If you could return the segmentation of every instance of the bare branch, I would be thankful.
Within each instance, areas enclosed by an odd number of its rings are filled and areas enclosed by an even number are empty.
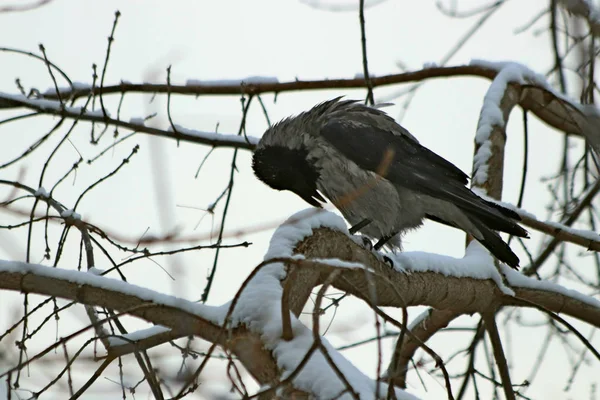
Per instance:
[[[505,395],[507,400],[515,400],[515,394],[512,387],[507,360],[503,350],[500,336],[495,319],[495,313],[484,313],[483,316],[484,324],[491,341],[495,359],[499,370]]]

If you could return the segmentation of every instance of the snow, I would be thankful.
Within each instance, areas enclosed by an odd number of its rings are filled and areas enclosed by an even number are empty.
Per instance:
[[[208,80],[204,80],[190,79],[186,81],[186,86],[239,86],[251,84],[269,84],[280,83],[277,77],[250,76],[242,79],[230,79]]]
[[[508,84],[512,82],[520,84],[532,84],[540,87],[550,92],[556,97],[581,110],[582,106],[550,86],[544,76],[533,71],[526,66],[515,62],[497,62],[473,59],[469,65],[492,69],[499,72],[492,82],[484,98],[475,139],[476,143],[480,146],[474,158],[474,168],[473,183],[480,186],[487,180],[488,164],[491,152],[490,134],[495,126],[503,127],[506,123],[500,105]]]
[[[99,268],[93,267],[89,268],[88,268],[87,272],[95,275],[100,276],[104,275],[105,271],[105,270]]]
[[[355,262],[350,262],[343,260],[335,258],[311,258],[310,261],[335,267],[339,268],[358,269],[365,269],[365,266],[363,264]]]
[[[14,261],[0,260],[0,272],[20,273],[24,275],[29,274],[67,281],[80,285],[88,285],[121,293],[138,297],[143,300],[158,304],[177,308],[207,320],[215,324],[222,325],[229,305],[215,307],[193,302],[173,296],[167,295],[123,281],[104,276],[98,276],[92,273],[48,267],[40,265]]]
[[[234,324],[242,322],[252,331],[260,335],[267,349],[271,350],[279,368],[285,371],[283,378],[295,370],[314,342],[313,332],[290,313],[293,340],[288,341],[282,340],[281,299],[283,291],[281,281],[287,275],[283,263],[273,263],[265,266],[257,273],[240,295],[232,316]],[[293,249],[299,241],[312,234],[314,228],[325,227],[347,233],[346,224],[342,218],[327,211],[311,208],[295,214],[280,226],[273,235],[265,260],[280,257],[291,257]],[[345,387],[320,351],[316,350],[307,363],[294,379],[294,386],[299,389],[310,392],[317,398],[327,399],[331,398],[348,399],[352,397],[349,393],[339,396]],[[365,375],[338,352],[333,347],[326,339],[321,338],[322,343],[335,363],[362,399],[374,398],[377,383]],[[361,266],[354,263],[348,263],[337,260],[324,260],[332,265],[355,268]],[[415,399],[415,397],[397,388],[396,395],[398,399]],[[387,385],[380,383],[380,396],[385,396]]]
[[[46,199],[50,197],[49,193],[48,193],[44,187],[40,187],[35,191],[34,196],[39,198]]]
[[[140,125],[143,126],[145,125],[145,121],[144,118],[134,117],[129,120],[129,123],[136,125]]]
[[[105,112],[107,117],[110,117],[110,113],[109,111],[105,109],[104,111],[101,109],[97,109],[95,110],[87,110],[85,113],[85,115],[92,117],[102,118],[105,116]]]
[[[489,168],[488,164],[487,164],[492,155],[491,146],[491,140],[487,140],[482,143],[473,158],[473,169],[475,173],[473,177],[473,183],[481,185],[487,181],[488,177],[488,172]]]
[[[355,2],[342,1],[334,2],[327,2],[320,0],[300,0],[300,3],[305,5],[316,9],[321,10],[332,12],[355,12],[357,7]],[[387,0],[366,0],[364,3],[364,10],[368,9],[386,1]]]
[[[74,81],[76,82],[72,82],[73,87],[59,87],[58,89],[59,93],[63,94],[64,93],[70,93],[74,90],[91,90],[91,86],[87,83],[83,82],[78,82]],[[53,88],[49,88],[42,93],[45,96],[57,95],[56,94],[56,88],[52,87]]]
[[[143,340],[156,335],[164,333],[170,331],[170,328],[165,327],[160,325],[156,325],[149,328],[140,330],[126,334],[115,336],[109,336],[108,340],[111,347],[124,345]]]
[[[512,76],[508,76],[507,82],[513,82],[521,84],[530,84],[538,86],[550,92],[555,96],[577,108],[581,106],[579,103],[569,98],[564,94],[557,91],[550,85],[542,74],[537,73],[526,66],[520,63],[509,61],[492,61],[477,59],[473,59],[468,65],[492,69],[498,71],[499,73],[506,69],[510,70],[510,74],[506,72],[503,79],[507,79],[507,75],[515,74]],[[498,75],[494,78],[497,79]]]
[[[523,64],[511,61],[492,61],[480,59],[472,59],[468,65],[492,69],[499,72],[508,68],[515,74],[511,82],[522,83],[534,83],[547,89],[553,89],[547,82],[544,76],[535,72]]]
[[[354,79],[364,79],[365,77],[364,72],[359,72],[354,75]],[[377,76],[376,75],[371,73],[369,74],[369,78],[373,78]]]
[[[429,317],[433,309],[429,308],[428,308],[411,321],[407,327],[408,331],[413,331],[416,327]]]
[[[523,83],[525,74],[529,72],[524,66],[514,63],[505,63],[502,67],[492,82],[485,96],[479,118],[477,131],[475,137],[475,142],[480,146],[474,157],[474,170],[473,183],[480,185],[486,182],[488,169],[488,162],[492,154],[491,149],[490,135],[495,126],[503,127],[505,123],[502,110],[500,107],[501,101],[506,91],[509,82],[514,82]],[[471,64],[480,65],[473,62]]]
[[[486,200],[502,206],[515,212],[523,218],[527,218],[550,226],[558,230],[566,232],[587,239],[591,241],[600,242],[600,234],[590,230],[582,230],[573,228],[560,223],[548,220],[544,221],[538,220],[535,215],[521,208],[516,207],[515,205],[507,202],[502,202],[487,196],[480,188],[474,188],[473,191],[479,196]],[[586,197],[584,193],[582,197]]]
[[[195,136],[204,139],[208,141],[219,140],[225,140],[236,143],[247,143],[247,140],[250,144],[257,145],[260,139],[260,138],[249,136],[244,137],[244,136],[229,134],[222,134],[211,132],[207,132],[190,129],[179,126],[181,125],[174,124],[175,128],[177,132],[191,136]],[[171,125],[168,129],[169,132],[174,132],[173,128]]]
[[[413,271],[424,272],[435,272],[446,276],[457,277],[464,277],[482,280],[492,279],[503,293],[513,296],[515,292],[503,283],[502,277],[495,266],[493,256],[478,242],[474,240],[468,244],[465,252],[465,256],[461,259],[443,255],[421,252],[408,252],[393,254],[388,254],[396,266],[395,269],[400,272],[409,272]]]
[[[21,94],[12,94],[0,92],[0,98],[16,101],[44,111],[59,112],[64,112],[78,116],[81,115],[93,117],[104,117],[102,110],[84,110],[80,107],[70,107],[63,104],[59,101],[55,100],[28,98]],[[109,112],[107,110],[105,115],[110,116]]]
[[[60,214],[62,218],[71,218],[77,220],[81,220],[81,215],[77,213],[70,209],[65,209]]]
[[[524,275],[514,270],[507,266],[502,265],[502,271],[510,284],[514,287],[537,289],[561,294],[578,300],[582,302],[597,308],[600,308],[600,300],[577,291],[569,289],[555,283],[544,280],[538,280]]]
[[[230,320],[233,326],[243,323],[252,331],[258,334],[267,349],[271,351],[284,379],[295,370],[314,343],[313,331],[290,313],[293,340],[282,340],[281,300],[283,292],[281,282],[286,276],[286,270],[283,263],[275,262],[266,265],[258,271],[240,294]],[[0,260],[0,271],[43,276],[67,281],[82,285],[89,285],[135,296],[143,300],[180,309],[219,325],[223,325],[231,303],[216,307],[210,306],[163,294],[119,280],[99,275],[103,270],[92,268],[89,273],[54,268],[20,262]],[[513,291],[503,283],[502,277],[488,251],[476,241],[472,241],[466,249],[465,256],[461,259],[419,252],[411,252],[387,255],[393,258],[399,269],[410,271],[429,271],[455,277],[467,277],[477,279],[492,279],[505,294],[514,295]],[[311,235],[316,228],[325,227],[348,234],[344,220],[336,214],[320,209],[311,208],[295,214],[276,229],[264,259],[287,257],[302,259],[302,255],[293,255],[293,251],[298,242]],[[317,398],[332,398],[349,399],[352,395],[344,393],[345,387],[321,352],[318,348],[294,379],[294,387],[311,393]],[[320,337],[322,345],[361,399],[375,399],[377,382],[368,377],[339,353],[325,338]],[[600,301],[594,298],[552,283],[528,278],[501,263],[501,270],[510,285],[551,291],[564,294],[596,307],[600,308]],[[157,325],[152,327],[109,339],[113,346],[123,345],[169,331],[167,327]],[[334,259],[314,259],[333,266],[343,268],[365,268],[360,264]],[[409,324],[411,329],[429,316],[428,309]],[[416,399],[413,395],[396,388],[397,399]],[[387,385],[380,382],[378,396],[385,397]]]
[[[490,134],[495,126],[504,127],[506,123],[500,105],[509,83],[514,82],[520,84],[532,84],[540,87],[579,110],[586,112],[585,107],[556,90],[548,84],[544,76],[537,73],[522,64],[511,62],[498,62],[474,59],[469,65],[492,69],[499,72],[492,82],[483,100],[475,137],[475,142],[480,146],[473,160],[473,184],[478,185],[485,183],[488,177],[488,161],[492,155],[490,139]]]
[[[424,62],[423,65],[423,69],[437,68],[438,66],[439,65],[435,62]]]
[[[600,235],[594,231],[586,230],[575,229],[559,223],[551,221],[545,221],[544,223],[553,227],[559,230],[564,231],[568,233],[582,237],[591,241],[600,242]]]
[[[330,366],[326,358],[322,356],[318,348],[294,380],[294,387],[312,393],[318,399],[350,399],[353,397],[348,393],[338,396],[345,390],[345,386]],[[281,377],[285,379],[295,368],[305,355],[314,342],[312,331],[295,320],[293,325],[294,337],[291,341],[279,341],[272,350],[280,368],[286,371]],[[367,377],[338,352],[334,348],[326,339],[322,338],[322,343],[335,364],[351,385],[361,399],[374,399],[377,382]],[[401,400],[416,399],[416,397],[400,389],[395,389],[396,397]],[[388,387],[385,383],[379,383],[379,389],[378,398],[386,398]]]

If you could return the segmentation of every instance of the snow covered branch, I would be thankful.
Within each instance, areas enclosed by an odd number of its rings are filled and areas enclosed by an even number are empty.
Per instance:
[[[121,281],[78,271],[69,271],[32,264],[0,260],[0,288],[19,291],[23,293],[34,293],[77,301],[83,304],[94,305],[128,313],[155,324],[170,328],[172,332],[153,332],[155,336],[151,335],[125,338],[113,337],[113,345],[122,341],[130,343],[110,347],[108,356],[112,356],[111,351],[115,351],[115,356],[153,346],[175,338],[192,334],[214,343],[229,347],[241,360],[248,360],[248,371],[262,383],[275,378],[275,370],[267,368],[274,365],[262,361],[271,357],[262,347],[260,340],[243,328],[237,328],[225,335],[221,327],[227,308],[211,307],[165,295]]]
[[[523,108],[532,112],[543,121],[560,131],[590,138],[598,130],[598,111],[592,106],[584,106],[554,91],[542,77],[521,64],[492,62],[476,60],[469,65],[427,68],[412,72],[372,77],[371,80],[373,88],[397,84],[423,81],[428,79],[472,76],[494,80],[504,68],[510,67],[511,73],[503,77],[502,82],[516,90],[518,103]],[[347,79],[329,79],[310,81],[295,80],[288,82],[279,82],[273,78],[260,78],[256,78],[250,80],[224,81],[204,81],[190,80],[184,85],[142,83],[138,84],[123,82],[116,85],[102,86],[102,96],[132,92],[145,93],[174,94],[198,96],[205,95],[228,95],[232,96],[312,90],[366,88],[366,83],[363,77]],[[176,135],[171,132],[145,126],[141,124],[117,120],[96,111],[83,113],[61,105],[58,101],[59,97],[53,88],[44,92],[41,99],[29,99],[24,96],[9,94],[0,94],[0,109],[25,108],[33,109],[41,113],[57,115],[64,117],[109,124],[149,134],[202,144],[250,149],[255,146],[255,139],[245,140],[234,135],[195,134],[188,132],[180,132]],[[72,100],[93,95],[97,89],[85,84],[78,84],[70,88],[59,88],[60,98]],[[596,136],[596,142],[600,141]]]
[[[214,147],[231,147],[243,149],[253,149],[258,142],[258,138],[241,136],[230,134],[221,134],[210,132],[203,132],[176,126],[176,130],[164,130],[144,125],[144,118],[133,118],[128,122],[113,118],[109,114],[105,115],[101,110],[90,111],[79,107],[69,107],[57,100],[39,99],[30,99],[22,95],[5,94],[0,92],[0,108],[6,108],[21,107],[34,110],[42,114],[48,114],[70,119],[100,123],[123,128],[152,135],[193,143],[208,145]]]
[[[475,139],[475,153],[473,159],[473,170],[472,185],[481,189],[491,197],[497,199],[501,198],[503,185],[504,153],[506,138],[506,126],[510,113],[518,101],[520,92],[519,88],[509,85],[510,80],[515,78],[515,71],[519,68],[511,65],[502,69],[494,79],[485,96],[478,123]],[[489,170],[494,172],[489,174]]]
[[[589,250],[600,251],[600,235],[596,232],[588,230],[574,229],[571,226],[581,214],[589,206],[600,190],[600,181],[597,181],[583,196],[575,208],[566,216],[563,223],[559,223],[551,221],[541,221],[533,214],[510,203],[499,201],[480,192],[477,193],[486,199],[516,212],[521,218],[521,223],[526,226],[551,236],[555,238],[557,242],[569,242],[584,247]]]
[[[375,254],[359,245],[348,236],[343,221],[333,214],[311,209],[293,216],[277,230],[263,264],[249,277],[232,302],[219,307],[208,306],[165,295],[117,280],[82,272],[65,270],[18,262],[0,261],[0,288],[69,299],[85,304],[105,307],[134,315],[161,326],[125,337],[113,337],[108,352],[109,357],[157,345],[173,338],[192,334],[219,345],[236,356],[262,385],[277,386],[286,379],[286,375],[294,371],[293,387],[321,398],[329,398],[345,390],[342,381],[333,369],[337,370],[360,396],[373,394],[376,383],[353,366],[322,337],[315,345],[314,332],[297,319],[313,288],[327,280],[332,286],[364,300],[371,306],[407,307],[417,305],[427,305],[452,314],[492,313],[504,306],[525,306],[532,304],[579,319],[600,328],[600,301],[552,283],[530,279],[507,267],[497,271],[490,255],[476,241],[470,244],[463,259],[424,253],[402,253],[394,257],[396,268],[392,269]],[[291,336],[284,340],[282,310],[284,287],[288,287]],[[413,399],[410,394],[396,389],[397,398]],[[292,265],[298,270],[293,276],[287,272]],[[381,393],[387,392],[387,386],[379,382]],[[295,284],[286,286],[286,279],[293,279]]]

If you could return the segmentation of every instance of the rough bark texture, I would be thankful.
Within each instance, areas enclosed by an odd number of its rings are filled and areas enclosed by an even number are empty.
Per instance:
[[[520,298],[542,306],[550,310],[574,317],[600,328],[600,309],[563,294],[531,289],[516,289],[517,297],[508,296],[499,291],[494,283],[488,280],[449,277],[431,272],[417,272],[407,273],[395,271],[386,264],[379,262],[373,254],[355,243],[343,233],[321,227],[297,245],[296,251],[308,258],[335,258],[362,263],[368,269],[356,268],[342,268],[338,277],[332,282],[332,286],[376,305],[397,307],[420,305],[428,305],[451,315],[455,313],[493,312],[500,306],[523,306]],[[264,348],[260,337],[242,326],[227,330],[201,317],[174,307],[151,303],[132,295],[98,286],[78,284],[62,279],[28,273],[0,272],[0,288],[75,300],[81,303],[109,308],[145,319],[150,322],[168,327],[174,331],[131,344],[112,348],[116,355],[139,349],[152,347],[173,339],[191,334],[219,345],[235,355],[256,380],[263,385],[277,384],[282,376],[271,353]],[[297,265],[298,271],[290,290],[291,308],[295,313],[303,307],[311,290],[329,276],[337,267],[308,260]],[[295,396],[305,396],[303,392],[293,391]],[[416,346],[407,340],[406,348]],[[369,293],[377,293],[374,299]]]

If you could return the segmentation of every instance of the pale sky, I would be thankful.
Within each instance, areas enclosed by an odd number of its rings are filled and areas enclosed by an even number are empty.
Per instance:
[[[362,72],[358,11],[330,12],[316,9],[296,0],[222,1],[101,1],[55,0],[48,5],[29,12],[0,14],[0,45],[39,53],[38,44],[43,42],[49,58],[67,72],[73,81],[91,83],[93,62],[101,70],[115,9],[122,13],[116,32],[105,82],[109,85],[123,81],[166,83],[166,67],[172,65],[172,84],[183,84],[188,80],[236,79],[251,76],[277,77],[281,81],[300,79],[350,78]],[[135,241],[147,230],[160,234],[179,226],[208,244],[213,226],[216,235],[223,204],[218,208],[213,222],[208,214],[194,231],[203,211],[227,186],[232,150],[216,149],[195,180],[194,173],[210,148],[140,135],[130,139],[92,166],[81,165],[74,180],[70,176],[55,196],[66,205],[73,205],[82,189],[117,166],[137,142],[142,149],[120,173],[96,189],[77,209],[83,218]],[[381,75],[401,72],[399,64],[410,70],[420,70],[426,62],[440,63],[478,18],[452,19],[439,12],[434,1],[389,0],[366,10],[369,65],[371,74]],[[222,251],[216,278],[208,303],[217,305],[229,300],[264,254],[274,228],[293,213],[309,206],[293,194],[273,191],[252,176],[249,151],[241,151],[224,243],[253,242],[252,247]],[[406,113],[402,112],[403,97],[389,111],[425,145],[470,174],[474,137],[480,109],[489,81],[477,77],[432,80],[420,88]],[[525,33],[515,33],[546,7],[548,2],[507,1],[446,65],[461,65],[473,59],[520,62],[544,75],[552,66],[546,15]],[[176,279],[172,280],[158,265],[148,261],[126,267],[129,282],[194,300],[200,298],[214,254],[209,250],[160,260],[161,266]],[[176,124],[199,130],[237,133],[241,114],[239,97],[179,97],[172,98],[171,110]],[[544,146],[533,146],[524,208],[545,220],[548,195],[540,178],[557,172],[562,136],[530,117],[530,141]],[[0,52],[0,92],[17,93],[15,78],[19,77],[25,88],[47,89],[53,86],[44,64],[19,55]],[[327,337],[337,346],[374,335],[373,317],[357,300],[347,299],[339,309]],[[403,249],[434,252],[460,257],[464,254],[464,233],[431,223],[405,237]],[[90,124],[81,122],[70,137],[73,145],[63,146],[42,184],[48,189],[79,158],[74,146],[88,160],[111,143],[112,128],[98,147],[89,146]],[[17,155],[56,122],[51,118],[46,117],[0,126],[0,163]],[[364,91],[329,91],[279,94],[275,104],[271,95],[263,96],[272,122],[303,111],[316,103],[343,94],[351,98],[364,98]],[[504,201],[516,203],[521,178],[522,148],[521,111],[516,109],[509,121],[505,171]],[[514,384],[528,377],[543,336],[541,329],[514,330],[508,347],[515,360]],[[554,365],[566,363],[564,352],[558,348],[538,371],[542,376],[527,394],[535,398],[564,398],[565,376],[556,374]],[[166,128],[166,97],[126,95],[121,112],[122,120],[159,113],[152,123]],[[0,171],[1,178],[14,179],[24,173],[23,182],[37,188],[42,164],[54,146],[46,145],[18,167]],[[0,232],[0,258],[24,259],[26,229]],[[443,381],[422,371],[428,384],[426,392],[415,375],[410,375],[409,391],[424,398],[435,399],[444,394]],[[441,333],[430,344],[447,356],[470,340],[471,334]],[[368,375],[375,376],[374,347],[363,347],[343,353]],[[247,126],[249,135],[260,136],[267,126],[257,101],[251,110]],[[69,312],[60,327],[64,335],[86,321],[83,309]],[[73,233],[62,266],[77,262],[79,238]],[[43,263],[43,232],[37,227],[36,246],[31,261]],[[377,89],[376,99],[384,100],[408,85]],[[22,303],[20,295],[0,293],[0,302],[18,305]],[[588,398],[589,387],[583,386],[568,393],[573,398]],[[114,116],[119,96],[104,97]],[[458,1],[459,9],[471,9],[481,1]],[[53,256],[61,228],[53,227]],[[539,322],[545,317],[530,310],[524,314]],[[455,326],[474,323],[476,318],[462,317]],[[50,143],[56,143],[69,128],[63,128]],[[110,267],[98,253],[98,268]],[[322,3],[327,4],[353,4],[353,0]],[[577,378],[589,382],[589,370]],[[0,333],[5,329],[10,320],[0,322]],[[0,186],[0,198],[8,192]],[[13,114],[2,112],[2,119]]]

